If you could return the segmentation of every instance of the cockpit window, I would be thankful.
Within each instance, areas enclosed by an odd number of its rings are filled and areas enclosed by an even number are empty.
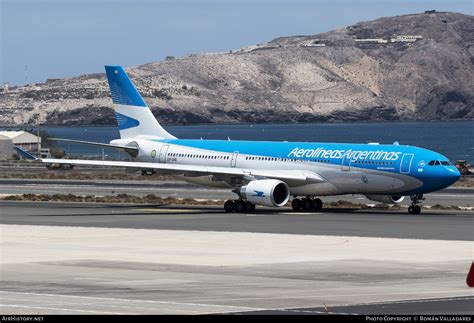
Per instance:
[[[454,165],[449,161],[437,161],[433,160],[428,163],[429,166],[438,166],[440,165],[447,166]]]

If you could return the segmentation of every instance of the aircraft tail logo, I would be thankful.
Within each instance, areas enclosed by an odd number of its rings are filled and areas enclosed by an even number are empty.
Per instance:
[[[164,129],[163,129],[155,118],[142,97],[124,70],[121,66],[105,66],[106,74],[114,107],[117,122],[121,138],[132,138],[143,135],[166,139],[176,139]]]

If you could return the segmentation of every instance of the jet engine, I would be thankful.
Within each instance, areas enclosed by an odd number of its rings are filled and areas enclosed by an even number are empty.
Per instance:
[[[393,204],[397,204],[401,203],[404,199],[404,196],[398,195],[366,195],[366,197],[370,200],[378,202]]]
[[[261,205],[275,207],[280,207],[284,205],[288,202],[290,194],[289,188],[287,184],[279,180],[269,179],[262,180],[258,180],[250,181],[247,185],[240,188],[240,196],[249,202],[257,205]]]

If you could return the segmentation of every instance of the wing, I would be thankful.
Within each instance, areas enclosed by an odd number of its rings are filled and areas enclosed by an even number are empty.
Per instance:
[[[208,175],[213,175],[224,180],[231,177],[240,177],[247,180],[251,180],[259,178],[267,178],[278,179],[287,182],[293,182],[301,185],[309,183],[316,183],[325,182],[325,179],[316,173],[308,171],[296,170],[272,170],[250,169],[245,169],[233,167],[223,167],[177,164],[171,164],[143,162],[111,161],[95,160],[40,159],[38,160],[44,163],[71,164],[76,165],[104,166],[113,167],[124,167],[130,169],[153,169],[166,174],[177,175],[197,176]]]

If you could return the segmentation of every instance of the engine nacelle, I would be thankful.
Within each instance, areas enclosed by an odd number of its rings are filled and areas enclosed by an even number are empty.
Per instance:
[[[258,205],[270,206],[275,207],[280,207],[285,205],[289,201],[290,191],[288,185],[282,181],[270,179],[263,180],[255,180],[248,183],[248,185],[241,187],[240,192],[241,196],[249,202]]]
[[[386,203],[391,204],[397,204],[401,203],[404,199],[404,196],[398,195],[366,195],[366,197],[370,200],[378,202]]]

